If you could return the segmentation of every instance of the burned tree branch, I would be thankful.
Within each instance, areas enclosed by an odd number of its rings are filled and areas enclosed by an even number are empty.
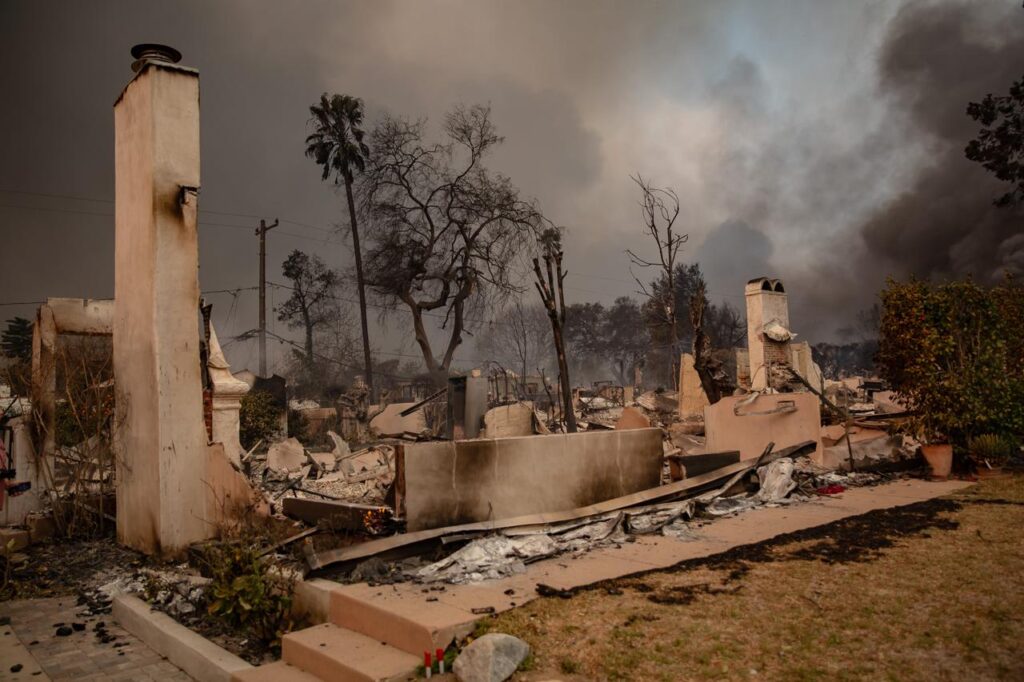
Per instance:
[[[548,234],[548,240],[544,247],[544,261],[547,278],[546,282],[538,257],[533,259],[535,283],[551,323],[559,370],[561,396],[566,429],[570,433],[576,432],[577,428],[572,401],[572,393],[566,356],[563,330],[565,322],[564,281],[566,274],[562,266],[563,253],[558,246],[557,234],[553,235]]]

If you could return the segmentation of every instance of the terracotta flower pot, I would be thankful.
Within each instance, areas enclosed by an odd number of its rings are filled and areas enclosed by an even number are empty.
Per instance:
[[[922,453],[931,470],[931,478],[934,480],[946,480],[950,475],[952,468],[953,451],[951,444],[929,444],[920,446]]]
[[[980,480],[986,480],[996,478],[1000,478],[1004,476],[1004,471],[1002,466],[994,466],[990,468],[983,462],[977,466],[977,478]]]

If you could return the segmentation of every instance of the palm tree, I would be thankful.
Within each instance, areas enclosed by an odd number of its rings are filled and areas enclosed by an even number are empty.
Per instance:
[[[363,120],[363,104],[361,99],[346,95],[323,93],[318,104],[311,105],[310,110],[314,131],[307,137],[305,154],[322,167],[322,179],[326,180],[333,175],[336,183],[344,181],[354,249],[362,331],[366,381],[371,401],[375,400],[373,384],[362,261],[357,220],[352,190],[354,171],[363,172],[370,148],[362,141],[365,134],[361,127]]]

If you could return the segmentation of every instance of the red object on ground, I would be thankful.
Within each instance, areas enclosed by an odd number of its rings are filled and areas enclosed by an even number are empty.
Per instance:
[[[845,491],[845,487],[839,484],[832,484],[816,489],[816,493],[820,495],[833,495],[841,493]]]
[[[438,647],[435,652],[435,656],[439,667],[439,673],[444,674],[444,650]]]
[[[424,660],[425,674],[427,678],[431,677],[432,667],[431,655],[429,651],[424,651]]]

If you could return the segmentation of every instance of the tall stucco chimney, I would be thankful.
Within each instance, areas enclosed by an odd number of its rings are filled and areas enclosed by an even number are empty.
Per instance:
[[[781,280],[759,277],[748,282],[745,288],[747,319],[749,362],[752,390],[762,390],[769,385],[768,369],[770,366],[789,362],[788,336],[789,332],[788,298]]]
[[[175,49],[156,45],[139,45],[132,49],[134,75],[114,105],[115,131],[115,311],[113,327],[113,358],[119,413],[115,428],[117,475],[117,529],[120,542],[148,553],[179,555],[192,543],[208,538],[213,530],[206,511],[207,436],[204,424],[200,362],[197,209],[195,194],[200,183],[199,106],[199,71],[179,65],[180,54]]]

